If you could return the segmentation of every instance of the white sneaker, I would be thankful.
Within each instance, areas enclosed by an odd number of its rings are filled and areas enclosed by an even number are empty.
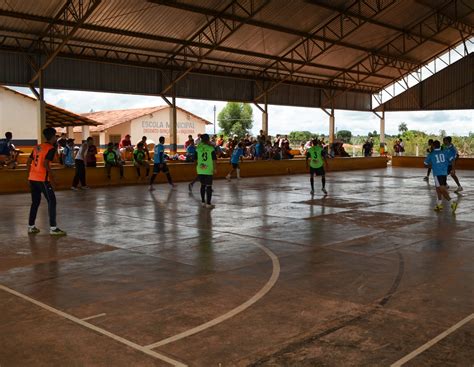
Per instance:
[[[91,188],[88,186],[81,186],[81,189],[84,190],[88,190]]]
[[[78,191],[78,188],[73,186],[72,185],[71,190],[76,191]]]
[[[202,207],[206,207],[207,204],[204,202],[202,202],[201,205]]]
[[[231,179],[232,178],[228,175],[224,178],[226,178],[226,180],[230,181]]]
[[[463,191],[463,190],[462,186],[458,186],[458,188],[453,192],[458,193],[462,191]]]
[[[215,205],[211,204],[206,204],[206,206],[205,204],[206,208],[211,209],[215,208]]]

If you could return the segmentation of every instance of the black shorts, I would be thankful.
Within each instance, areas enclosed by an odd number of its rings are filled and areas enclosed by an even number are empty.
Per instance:
[[[201,184],[204,185],[208,186],[212,186],[213,182],[213,176],[211,175],[201,175],[203,174],[199,175],[198,174],[198,178]]]
[[[310,174],[312,175],[316,174],[316,176],[324,176],[325,174],[325,172],[324,167],[315,168],[311,167],[310,168]]]
[[[166,163],[162,164],[160,164],[154,163],[153,169],[153,173],[156,174],[160,173],[161,172],[165,173],[165,174],[169,172],[169,171],[168,167]],[[161,169],[160,166],[160,165],[162,165]]]
[[[448,176],[451,172],[453,167],[451,166],[453,165],[449,165],[448,167],[447,174],[448,172]]]
[[[241,168],[240,167],[239,163],[235,164],[236,163],[231,163],[232,167],[235,169]]]
[[[435,184],[436,187],[445,186],[447,185],[447,176],[443,175],[441,176],[434,176]]]

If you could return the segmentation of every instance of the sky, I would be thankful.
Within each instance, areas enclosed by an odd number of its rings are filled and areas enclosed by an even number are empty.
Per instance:
[[[58,90],[45,90],[45,100],[49,103],[76,113],[84,113],[93,111],[149,107],[166,104],[160,97],[120,94]],[[463,110],[459,111],[443,111],[393,112],[385,113],[386,134],[394,135],[398,133],[398,127],[401,122],[405,122],[409,129],[418,130],[428,133],[438,134],[440,130],[445,130],[448,135],[467,135],[474,130],[474,110]],[[328,135],[329,118],[320,108],[304,108],[270,105],[268,109],[269,135],[286,134],[292,131],[301,131],[305,130],[315,133]],[[349,130],[354,135],[365,135],[375,130],[380,131],[379,118],[371,112],[366,112],[335,110],[335,122],[337,130]],[[216,116],[226,103],[219,101],[208,101],[177,98],[177,106],[182,108],[212,122],[214,118],[213,109],[216,105]],[[254,117],[253,133],[257,134],[261,127],[262,115],[260,111],[256,106],[252,105]],[[27,88],[11,87],[19,92],[32,95],[31,91]],[[214,127],[209,125],[206,132],[213,133]]]

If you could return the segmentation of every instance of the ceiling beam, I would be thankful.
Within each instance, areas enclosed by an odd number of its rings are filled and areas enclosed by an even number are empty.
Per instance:
[[[340,13],[332,17],[323,25],[318,28],[311,36],[300,41],[283,55],[284,58],[290,56],[291,59],[298,58],[304,62],[302,65],[289,64],[279,61],[273,63],[262,71],[263,76],[271,68],[281,69],[285,71],[286,76],[282,77],[278,82],[266,87],[266,89],[255,98],[255,102],[262,98],[294,74],[298,72],[308,63],[312,62],[317,58],[324,54],[336,44],[334,41],[329,43],[325,42],[318,42],[314,40],[313,35],[326,34],[332,34],[335,39],[339,41],[356,31],[365,21],[357,17],[350,17],[347,12],[354,12],[358,14],[369,14],[374,17],[387,9],[396,3],[396,0],[385,2],[381,2],[377,0],[356,0],[351,3],[346,12]]]
[[[41,74],[51,63],[84,22],[94,11],[101,2],[103,0],[68,0],[54,18],[53,22],[49,23],[46,29],[34,43],[30,47],[34,47],[34,44],[38,44],[46,56],[46,59],[35,72],[29,83],[31,86],[39,78]],[[61,42],[53,48],[51,47],[52,41],[59,37],[61,38]],[[73,25],[69,27],[65,26],[58,27],[56,23],[64,24],[65,20]]]
[[[81,27],[82,29],[111,34],[117,34],[134,38],[144,39],[178,45],[184,45],[210,49],[211,45],[201,42],[188,41],[175,38],[154,35],[127,30],[123,30],[85,23]],[[300,65],[304,63],[307,66],[341,72],[345,70],[344,68],[312,62],[306,62],[296,59],[293,60],[289,58],[242,49],[238,49],[222,46],[218,46],[214,49],[217,51],[258,58],[265,60],[276,61],[280,61],[286,63],[294,63]],[[30,20],[32,21],[46,23],[55,21],[51,18],[24,13],[0,9],[0,16],[10,17],[16,19]],[[373,50],[346,44],[338,43],[338,45],[349,48],[368,53],[373,52]],[[392,79],[391,76],[381,74],[376,76],[385,79]],[[309,33],[301,32],[301,37],[313,37]],[[321,38],[321,42],[328,42],[328,38]],[[408,62],[411,60],[399,60]],[[13,32],[19,32],[15,30],[10,30]],[[315,40],[319,38],[313,36]],[[266,66],[261,64],[261,68]],[[329,42],[335,42],[333,39]]]

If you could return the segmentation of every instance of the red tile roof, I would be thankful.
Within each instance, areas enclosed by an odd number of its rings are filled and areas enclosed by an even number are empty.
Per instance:
[[[132,109],[112,110],[93,112],[82,114],[82,116],[92,119],[101,123],[102,125],[95,127],[91,127],[89,131],[103,131],[120,124],[125,123],[146,115],[150,115],[158,111],[169,108],[166,104],[162,106],[159,106],[143,108]],[[205,122],[206,125],[211,124],[211,122],[200,117],[192,113],[181,108],[177,107],[181,111],[189,114]]]

